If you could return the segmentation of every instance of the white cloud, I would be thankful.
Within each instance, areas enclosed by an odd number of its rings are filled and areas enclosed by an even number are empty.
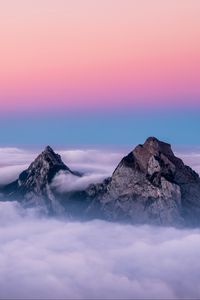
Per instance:
[[[199,280],[200,274],[200,230],[182,230],[171,228],[163,228],[147,226],[139,226],[125,225],[96,220],[84,223],[78,222],[72,222],[53,219],[39,218],[28,210],[20,209],[19,204],[6,202],[0,204],[0,299],[15,298],[21,299],[36,298],[40,299],[45,298],[96,299],[149,298],[200,298]]]
[[[28,167],[28,165],[24,164],[26,165],[18,165],[8,166],[0,167],[0,185],[3,185],[11,182],[17,179],[20,173]]]
[[[190,166],[193,169],[199,174],[200,174],[200,152],[194,152],[189,151],[185,152],[180,152],[175,154],[182,159],[186,165]]]
[[[111,175],[106,173],[102,174],[85,174],[84,176],[80,177],[75,176],[71,174],[61,171],[55,176],[51,185],[54,188],[59,192],[61,193],[63,192],[76,191],[82,190],[88,187],[90,184],[95,183],[99,183],[103,181],[106,178],[110,176]]]
[[[36,155],[34,152],[26,150],[15,148],[0,148],[0,185],[6,184],[11,182],[17,179],[20,173],[24,170],[25,170],[35,157]]]
[[[123,156],[123,152],[115,152],[107,150],[97,150],[93,149],[83,150],[78,150],[77,149],[73,150],[59,151],[60,155],[61,155],[63,160],[69,167],[73,169],[78,170],[85,172],[98,172],[96,173],[108,172],[111,174],[116,166],[119,162]]]
[[[17,148],[0,148],[0,166],[15,165],[26,164],[31,162],[35,157],[35,152],[21,149]]]
[[[122,152],[114,152],[107,150],[93,150],[77,150],[59,151],[59,153],[66,164],[73,170],[84,172],[84,175],[81,177],[77,177],[72,175],[65,172],[61,172],[55,176],[55,177],[51,185],[55,188],[60,192],[65,192],[86,189],[91,183],[100,183],[106,178],[112,175],[112,173],[116,167],[123,156]]]

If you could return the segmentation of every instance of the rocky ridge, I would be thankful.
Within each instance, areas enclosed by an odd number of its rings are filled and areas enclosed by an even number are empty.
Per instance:
[[[58,195],[51,187],[52,180],[57,173],[61,171],[71,174],[75,176],[80,176],[80,174],[71,170],[62,162],[61,157],[57,154],[48,146],[36,159],[29,168],[20,174],[18,180],[6,186],[3,191],[7,198],[12,199],[19,199],[25,205],[33,206],[42,205],[52,213],[65,212],[69,214],[89,218],[100,218],[113,221],[124,221],[134,223],[145,223],[157,225],[194,226],[200,226],[200,180],[199,175],[190,168],[184,164],[182,160],[175,156],[171,148],[170,144],[160,141],[154,137],[149,137],[143,145],[139,145],[125,157],[120,162],[110,178],[105,179],[102,183],[90,185],[86,190]]]

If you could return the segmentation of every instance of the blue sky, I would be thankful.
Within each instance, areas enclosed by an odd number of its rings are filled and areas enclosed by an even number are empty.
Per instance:
[[[132,110],[128,111],[125,109],[120,111],[91,111],[87,113],[75,113],[70,112],[56,113],[41,113],[37,115],[36,113],[19,114],[12,114],[9,116],[1,116],[0,121],[0,142],[1,146],[13,146],[20,145],[27,146],[52,144],[50,145],[70,145],[68,146],[80,145],[84,146],[91,145],[113,146],[111,145],[127,146],[143,142],[149,136],[155,136],[162,140],[164,140],[176,145],[200,145],[200,111],[197,109],[180,110],[176,109],[170,110],[169,109],[163,110]]]

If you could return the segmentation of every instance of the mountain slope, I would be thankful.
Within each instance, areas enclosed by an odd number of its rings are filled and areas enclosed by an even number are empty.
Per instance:
[[[74,175],[75,176],[81,176],[77,173],[72,171],[65,165],[61,159],[60,155],[56,154],[50,146],[47,146],[43,152],[32,162],[28,169],[22,172],[19,176],[18,180],[4,187],[3,191],[7,196],[9,198],[14,199],[18,199],[27,205],[40,205],[46,207],[50,211],[57,211],[61,209],[59,202],[55,198],[50,186],[51,182],[53,178],[58,172],[63,171]]]
[[[173,153],[170,145],[160,141],[153,137],[149,137],[143,145],[139,145],[131,152],[121,160],[110,179],[101,184],[91,186],[87,191],[88,197],[94,200],[88,211],[94,210],[97,206],[100,207],[102,215],[111,220],[127,220],[137,223],[143,223],[160,224],[164,225],[199,224],[200,214],[200,179],[197,173],[183,163],[181,159],[177,158]]]

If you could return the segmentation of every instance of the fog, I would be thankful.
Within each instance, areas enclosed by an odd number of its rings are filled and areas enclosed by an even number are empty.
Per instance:
[[[110,173],[103,172],[105,173],[100,173],[84,174],[84,176],[78,177],[72,174],[62,171],[60,171],[54,178],[52,184],[51,183],[52,188],[56,189],[60,193],[72,191],[76,191],[83,190],[93,183],[99,183],[103,181],[106,178],[110,176]]]
[[[60,298],[83,299],[150,298],[200,298],[200,288],[199,284],[200,272],[200,229],[186,230],[148,226],[135,226],[96,220],[85,222],[72,221],[65,219],[47,218],[42,215],[38,209],[24,209],[16,202],[0,202],[0,299],[16,298],[23,299],[33,298],[40,299],[55,299]],[[65,162],[70,168],[84,173],[83,177],[75,179],[72,175],[68,176],[62,172],[55,177],[52,184],[61,191],[79,189],[88,185],[92,182],[98,182],[111,175],[124,153],[106,150],[64,150],[59,152]],[[39,152],[10,148],[0,149],[0,184],[16,179],[20,172],[37,156]],[[198,172],[200,168],[200,153],[194,152],[180,152],[176,154]]]
[[[172,228],[161,228],[157,227],[125,225],[96,220],[88,222],[73,222],[66,220],[40,218],[34,209],[24,210],[15,202],[0,203],[0,298],[55,298],[85,299],[92,298],[171,298],[200,298],[199,280],[200,274],[200,230],[180,230]]]

